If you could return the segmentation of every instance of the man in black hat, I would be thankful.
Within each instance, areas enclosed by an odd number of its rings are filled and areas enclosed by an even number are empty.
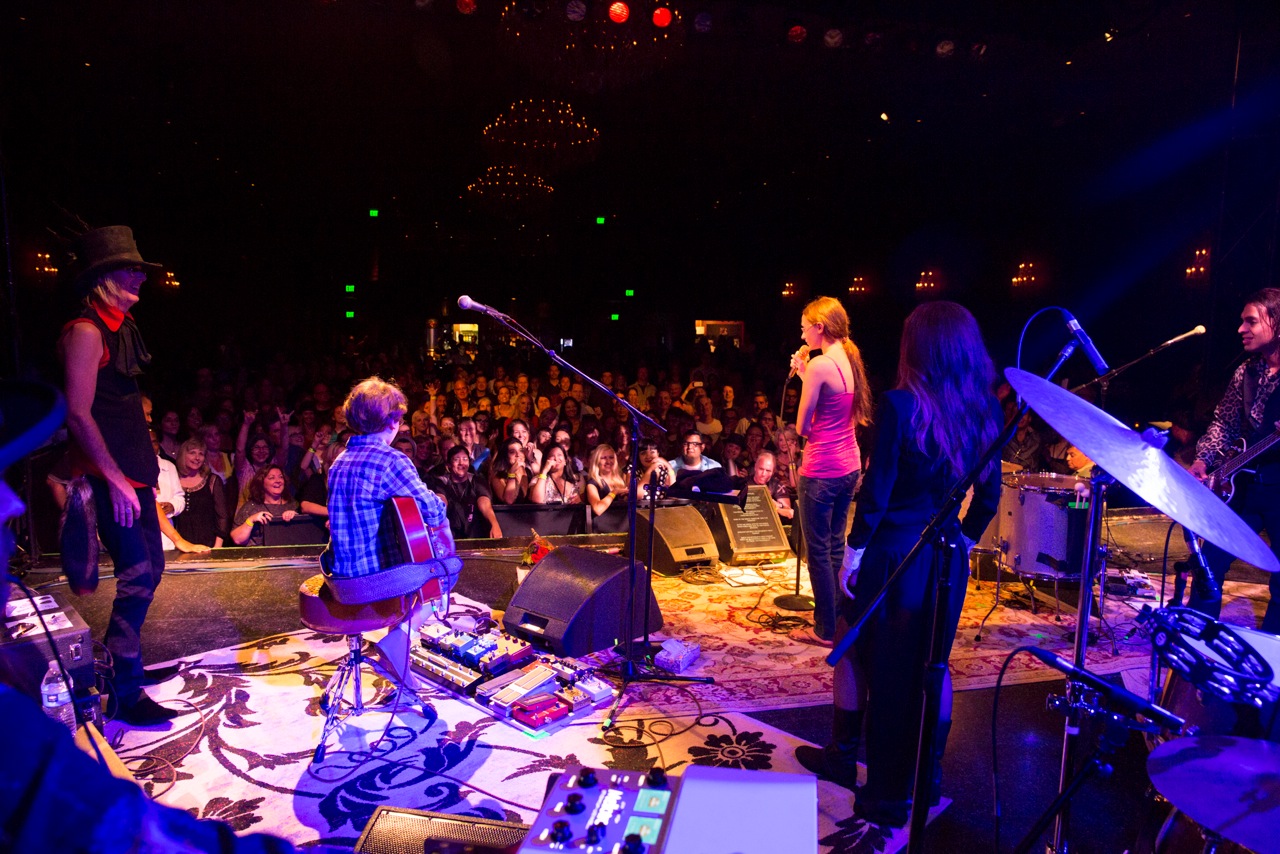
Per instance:
[[[73,244],[73,285],[81,301],[79,314],[64,327],[57,347],[63,363],[74,469],[87,477],[99,536],[112,558],[118,586],[104,643],[113,656],[115,675],[112,690],[118,706],[116,718],[139,727],[163,722],[181,713],[158,705],[141,691],[144,685],[176,675],[176,669],[143,673],[140,631],[165,567],[154,493],[158,478],[157,459],[150,442],[137,379],[150,359],[129,310],[138,302],[140,289],[151,273],[161,267],[142,260],[129,227],[113,226],[87,231]],[[74,591],[83,592],[96,587],[96,564],[74,568],[71,561],[64,563]]]

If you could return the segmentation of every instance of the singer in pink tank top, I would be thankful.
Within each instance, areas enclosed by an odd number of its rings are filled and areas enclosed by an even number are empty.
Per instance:
[[[840,595],[837,582],[854,490],[862,467],[855,432],[857,425],[868,423],[870,407],[865,370],[858,348],[849,337],[849,319],[842,305],[832,297],[819,297],[805,306],[800,323],[804,345],[792,356],[792,371],[803,380],[797,416],[797,431],[807,439],[799,474],[800,517],[815,605],[813,629],[800,630],[796,639],[829,646],[833,640]]]

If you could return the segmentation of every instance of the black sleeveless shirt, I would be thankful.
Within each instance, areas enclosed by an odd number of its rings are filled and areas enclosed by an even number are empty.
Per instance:
[[[107,358],[97,374],[95,396],[90,410],[112,457],[125,476],[136,483],[154,486],[158,483],[159,466],[151,443],[136,376],[141,373],[140,365],[151,360],[132,320],[128,315],[119,329],[112,332],[94,307],[87,307],[79,317],[94,324],[102,336]]]

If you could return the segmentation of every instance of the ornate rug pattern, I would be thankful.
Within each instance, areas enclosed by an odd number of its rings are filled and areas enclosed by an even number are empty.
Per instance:
[[[143,783],[162,803],[229,823],[235,830],[272,833],[299,845],[353,846],[375,809],[382,805],[529,822],[538,811],[548,775],[577,763],[629,770],[644,770],[656,762],[677,776],[688,763],[803,774],[792,754],[800,740],[738,713],[716,713],[667,719],[634,719],[606,737],[596,722],[567,727],[543,738],[532,738],[455,699],[428,690],[426,715],[407,709],[393,716],[372,712],[345,721],[330,741],[327,759],[310,774],[307,766],[322,728],[319,694],[346,650],[342,639],[298,631],[207,653],[182,665],[181,676],[150,692],[171,706],[186,701],[200,708],[203,720],[190,715],[177,719],[167,731],[122,730],[110,723],[107,735],[121,737],[120,752],[125,760],[144,757],[170,764]],[[817,818],[821,852],[894,852],[905,846],[905,832],[886,832],[852,818],[852,794],[831,784],[820,783]],[[366,700],[389,693],[387,682],[365,676]],[[392,723],[380,748],[369,750],[389,719]]]

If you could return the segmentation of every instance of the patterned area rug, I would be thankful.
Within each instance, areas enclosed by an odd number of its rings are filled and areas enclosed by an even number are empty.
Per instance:
[[[528,822],[538,812],[548,775],[577,763],[639,771],[657,763],[676,776],[689,763],[804,774],[792,755],[800,740],[740,714],[719,712],[658,719],[631,719],[606,736],[595,719],[534,739],[437,690],[426,690],[427,714],[405,710],[393,716],[376,712],[346,720],[331,740],[324,764],[308,768],[323,722],[318,703],[321,691],[346,649],[342,639],[299,631],[208,653],[182,665],[181,676],[150,692],[163,703],[196,705],[203,717],[181,716],[165,731],[123,730],[111,723],[107,734],[121,736],[120,753],[125,759],[146,759],[159,770],[143,783],[162,803],[229,823],[237,831],[268,832],[300,845],[353,846],[377,806],[385,805]],[[821,852],[893,852],[905,847],[905,832],[886,832],[852,818],[852,794],[831,784],[820,783],[817,821]],[[391,693],[386,682],[366,675],[365,700]],[[380,746],[370,749],[389,722]]]
[[[629,700],[623,714],[646,716],[703,712],[741,712],[828,704],[832,695],[832,672],[825,662],[827,649],[797,642],[763,624],[762,618],[781,612],[772,606],[773,597],[790,590],[794,577],[790,572],[778,571],[768,575],[768,587],[731,587],[726,584],[691,585],[678,578],[655,578],[655,591],[667,625],[654,638],[673,637],[700,644],[703,655],[687,675],[713,675],[716,684],[676,688],[660,685],[645,686]],[[1037,645],[1069,657],[1073,642],[1075,611],[1064,607],[1059,623],[1051,599],[1041,592],[1037,614],[1018,602],[1014,595],[1022,585],[1001,585],[1001,606],[992,613],[979,642],[975,638],[978,627],[994,601],[995,584],[970,582],[950,663],[955,690],[972,690],[992,687],[1009,652],[1023,645]],[[1150,646],[1140,634],[1123,640],[1142,601],[1108,599],[1105,612],[1109,629],[1087,652],[1088,667],[1100,673],[1114,673],[1147,666]],[[1013,684],[1058,679],[1060,674],[1027,655],[1013,659],[1004,681]],[[1255,585],[1229,585],[1223,617],[1234,621],[1235,612],[1249,609],[1233,601]],[[1117,642],[1114,652],[1108,638],[1113,634]]]

